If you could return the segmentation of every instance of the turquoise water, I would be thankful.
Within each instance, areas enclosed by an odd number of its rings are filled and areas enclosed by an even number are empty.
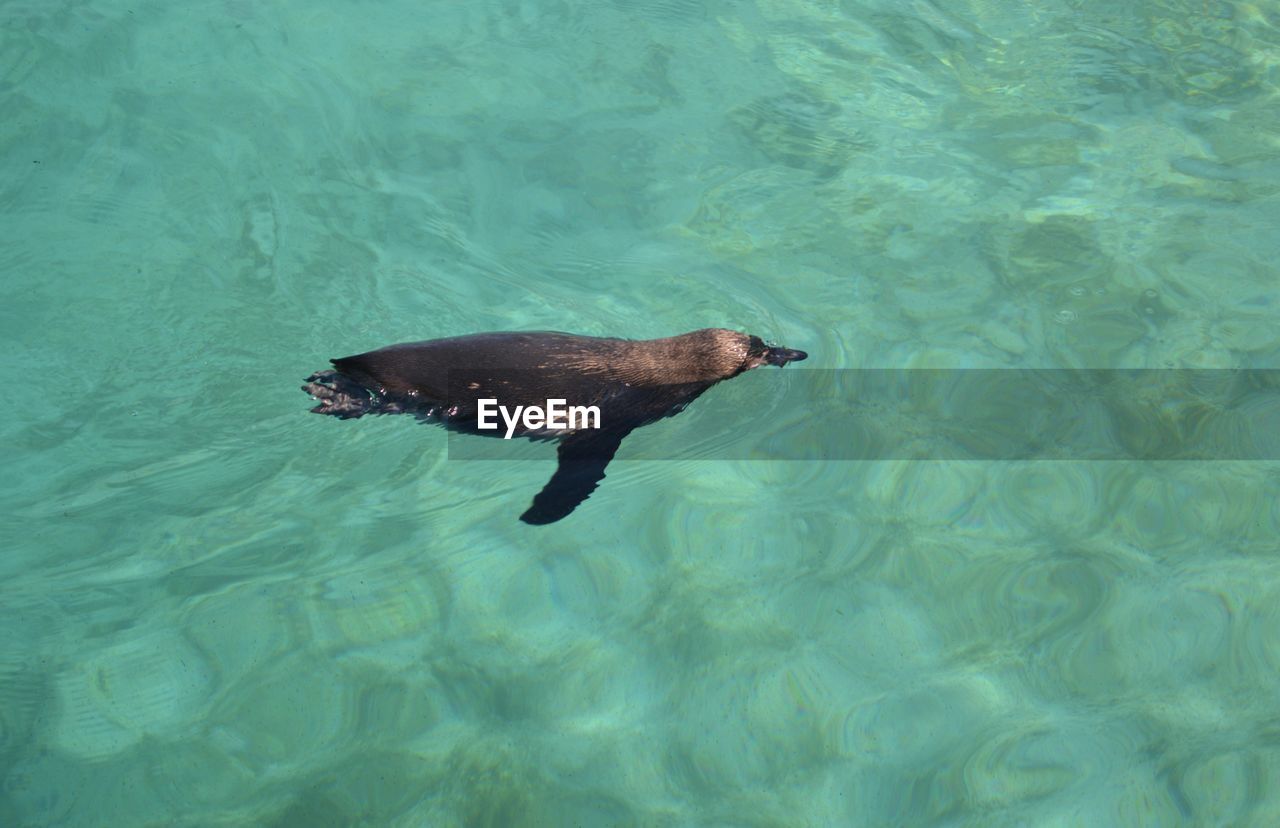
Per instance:
[[[554,462],[449,462],[445,432],[396,417],[343,422],[311,415],[299,381],[334,357],[397,342],[487,330],[542,329],[653,338],[711,325],[749,331],[810,352],[806,367],[1280,367],[1280,7],[1274,3],[696,2],[40,2],[0,5],[0,268],[8,414],[0,422],[9,470],[0,484],[0,824],[20,826],[1099,825],[1280,825],[1280,463],[629,461],[616,464],[602,488],[568,520],[538,529],[516,521]],[[795,441],[804,414],[758,424]],[[651,428],[678,440],[681,417]]]

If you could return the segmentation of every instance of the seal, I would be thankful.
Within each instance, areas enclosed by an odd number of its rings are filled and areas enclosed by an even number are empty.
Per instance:
[[[714,384],[763,365],[781,366],[808,358],[805,352],[767,344],[758,337],[724,329],[703,329],[671,337],[648,340],[590,337],[558,332],[494,332],[400,344],[330,361],[335,368],[312,373],[301,388],[319,402],[311,411],[347,420],[370,414],[408,414],[462,433],[558,441],[558,468],[520,519],[539,526],[565,518],[596,489],[623,439],[635,429],[676,414]],[[556,404],[598,416],[555,421]],[[495,427],[492,414],[501,409],[505,427]]]

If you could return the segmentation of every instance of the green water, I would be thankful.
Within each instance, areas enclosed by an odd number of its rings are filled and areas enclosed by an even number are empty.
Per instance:
[[[659,2],[60,2],[0,3],[0,291],[7,415],[0,420],[7,472],[0,481],[0,826],[1280,825],[1280,463],[620,461],[597,493],[568,520],[536,529],[516,521],[554,462],[448,461],[445,432],[398,417],[343,422],[311,415],[299,381],[334,357],[397,342],[487,330],[548,329],[646,338],[723,325],[810,351],[807,367],[1280,367],[1280,4],[1264,2]],[[803,411],[758,427],[803,435]],[[651,427],[677,440],[680,417]]]

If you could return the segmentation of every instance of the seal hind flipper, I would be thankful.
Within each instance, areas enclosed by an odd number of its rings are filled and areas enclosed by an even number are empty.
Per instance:
[[[376,413],[377,406],[375,398],[365,387],[333,370],[327,370],[312,373],[301,388],[319,402],[311,411],[344,419],[358,418],[368,413]]]
[[[301,388],[319,402],[310,412],[334,416],[340,419],[354,419],[369,414],[395,414],[417,411],[429,415],[433,410],[423,406],[406,405],[402,399],[389,397],[376,391],[371,390],[362,383],[334,370],[324,370],[311,374]]]
[[[519,517],[523,522],[535,525],[551,524],[567,516],[594,491],[605,476],[605,469],[616,453],[622,440],[632,429],[626,428],[603,431],[582,432],[563,439],[558,446],[558,467],[548,482],[534,498],[530,507]]]

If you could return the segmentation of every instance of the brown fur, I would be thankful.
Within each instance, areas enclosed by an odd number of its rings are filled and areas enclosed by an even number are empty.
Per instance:
[[[729,330],[712,328],[699,330],[671,337],[648,340],[605,339],[583,338],[581,350],[566,348],[540,366],[545,368],[570,366],[585,373],[600,374],[636,385],[662,385],[692,383],[710,383],[729,378],[761,364],[759,352],[752,358],[750,336]]]

